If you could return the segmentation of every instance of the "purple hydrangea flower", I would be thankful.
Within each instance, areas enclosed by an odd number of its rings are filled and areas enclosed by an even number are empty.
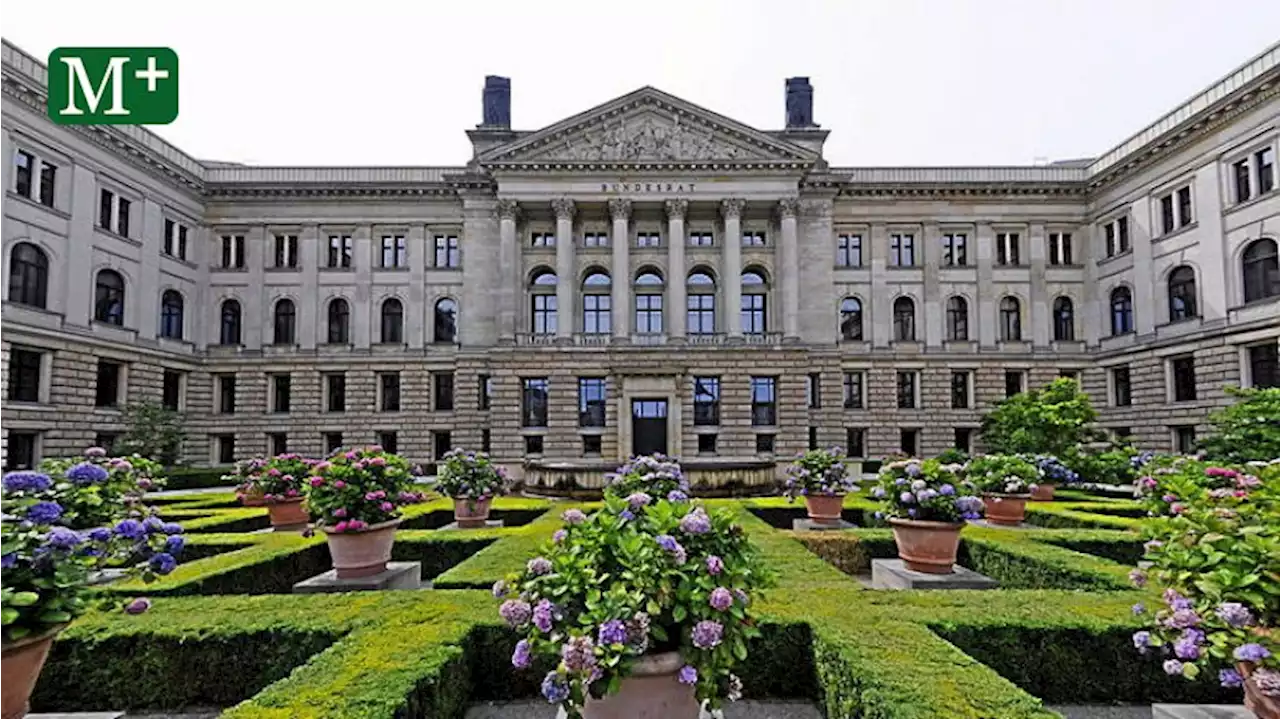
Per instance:
[[[517,644],[513,653],[511,661],[513,667],[520,669],[527,668],[531,662],[531,654],[530,643],[526,639],[521,639]]]
[[[1170,617],[1165,620],[1165,623],[1168,627],[1176,629],[1184,629],[1198,625],[1201,621],[1201,617],[1192,609],[1178,609],[1172,613]]]
[[[566,510],[562,513],[561,518],[566,524],[575,525],[581,524],[586,521],[587,517],[581,510],[572,508]]]
[[[142,538],[146,535],[146,530],[142,523],[135,519],[125,519],[118,523],[114,529],[115,533],[119,536],[129,539],[137,540]]]
[[[687,558],[686,550],[679,544],[679,542],[669,535],[658,535],[655,539],[658,545],[663,549],[673,555],[676,560],[677,564],[683,564]]]
[[[1163,664],[1163,668],[1166,674],[1173,676],[1176,675],[1181,675],[1183,670],[1183,663],[1175,659],[1168,659]]]
[[[886,496],[886,492],[884,488],[877,486],[872,489],[871,492],[872,497],[878,499],[882,499]]]
[[[512,627],[517,627],[522,626],[530,620],[532,613],[532,608],[528,602],[518,599],[506,600],[500,607],[499,612],[500,616]]]
[[[29,471],[7,473],[3,478],[3,489],[8,492],[26,492],[39,493],[47,490],[51,487],[52,482],[48,475],[42,473]]]
[[[1183,596],[1175,590],[1168,588],[1163,593],[1162,598],[1172,610],[1187,610],[1193,608],[1193,602],[1189,599]]]
[[[150,609],[152,605],[151,600],[144,598],[136,598],[124,606],[124,612],[133,615],[138,615],[144,613]]]
[[[589,636],[577,636],[568,640],[561,648],[561,657],[566,669],[573,672],[589,670],[595,667],[596,661],[594,654],[595,645]]]
[[[1219,677],[1220,685],[1225,688],[1235,688],[1243,685],[1243,678],[1237,670],[1233,668],[1226,668],[1219,671]]]
[[[614,619],[604,622],[600,627],[598,633],[598,641],[600,645],[619,644],[625,644],[627,641],[627,629],[625,624],[620,620]]]
[[[1261,645],[1256,643],[1250,643],[1239,646],[1235,649],[1232,656],[1238,661],[1257,663],[1271,655],[1270,651]]]
[[[184,531],[180,524],[172,522],[162,524],[160,531],[165,534],[168,535],[182,534]]]
[[[1140,569],[1132,569],[1128,575],[1131,582],[1138,588],[1142,588],[1146,586],[1147,582],[1147,574]]]
[[[562,543],[567,536],[567,531],[563,529],[559,529],[554,532],[552,536],[552,541],[557,544]]]
[[[635,515],[630,509],[626,509],[619,513],[619,517],[626,521],[631,521],[635,519]]]
[[[100,483],[106,480],[109,475],[108,471],[104,468],[98,465],[87,462],[82,462],[71,467],[66,473],[67,478],[76,484],[82,486]]]
[[[553,671],[547,674],[541,684],[541,692],[548,702],[554,704],[563,702],[569,697],[570,691],[566,682],[557,672]]]
[[[629,505],[634,511],[648,505],[652,501],[652,497],[648,494],[644,492],[636,492],[627,497],[627,501]]]
[[[697,623],[692,630],[692,639],[694,646],[700,649],[709,649],[718,645],[722,641],[724,626],[718,622],[709,620],[704,620]]]
[[[1144,653],[1152,646],[1151,637],[1151,633],[1146,630],[1135,632],[1132,637],[1132,641],[1135,648]]]
[[[111,531],[104,527],[98,527],[89,531],[87,536],[89,540],[100,543],[109,541],[112,537]]]
[[[1193,661],[1199,658],[1200,654],[1200,646],[1195,642],[1194,637],[1183,636],[1174,643],[1174,653],[1177,658],[1186,661]]]
[[[915,501],[915,496],[910,492],[903,492],[899,495],[899,499],[902,504],[913,504]]]
[[[711,530],[711,524],[710,519],[703,510],[699,508],[685,515],[680,522],[680,530],[688,534],[705,534]]]
[[[724,562],[718,555],[710,555],[705,559],[708,572],[713,575],[720,575],[724,570]]]
[[[51,524],[59,520],[63,512],[63,508],[57,503],[52,501],[42,501],[34,504],[29,507],[26,514],[26,519],[34,524]]]
[[[1240,603],[1234,602],[1224,602],[1217,607],[1215,611],[1218,617],[1231,626],[1238,628],[1250,625],[1253,621],[1253,617],[1249,609]]]
[[[1138,602],[1133,605],[1131,610],[1134,615],[1140,615],[1146,613],[1146,608],[1143,602]]]
[[[17,553],[9,553],[0,556],[0,568],[6,569],[10,569],[17,565]]]
[[[667,500],[671,502],[682,502],[688,500],[688,496],[685,492],[678,490],[673,490],[667,494]]]
[[[149,516],[143,521],[143,525],[147,533],[163,533],[163,529],[165,524],[159,517],[153,516]]]
[[[148,563],[152,570],[161,575],[166,575],[172,572],[177,566],[177,561],[173,556],[167,553],[162,552],[156,554],[151,557]]]
[[[73,530],[63,527],[53,527],[44,539],[49,546],[61,549],[70,549],[75,547],[81,543],[83,539],[80,534]]]
[[[938,489],[939,494],[947,496],[951,496],[955,494],[955,488],[952,484],[944,484]]]
[[[733,605],[733,595],[729,590],[723,587],[717,587],[711,593],[709,599],[710,605],[715,609],[722,612],[727,610]]]
[[[498,580],[493,585],[491,590],[493,598],[500,598],[506,595],[507,587],[505,580]]]
[[[678,679],[681,683],[692,685],[697,683],[698,675],[696,668],[690,665],[685,665],[679,670]]]
[[[549,633],[552,627],[555,611],[555,606],[548,599],[541,599],[532,610],[533,623],[538,630],[544,633]]]
[[[166,539],[163,551],[171,555],[176,556],[180,554],[185,547],[185,541],[183,537],[179,535],[171,535]]]
[[[552,571],[552,563],[547,559],[543,557],[536,557],[528,561],[527,565],[527,569],[533,576],[540,576],[548,574]]]

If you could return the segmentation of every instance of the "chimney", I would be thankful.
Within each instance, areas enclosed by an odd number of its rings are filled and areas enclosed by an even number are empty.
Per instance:
[[[808,77],[794,77],[785,79],[786,93],[785,106],[786,114],[786,129],[811,129],[819,127],[813,121],[813,89]]]
[[[497,129],[510,129],[511,123],[511,105],[510,78],[498,76],[486,76],[482,99],[483,113],[482,128]]]

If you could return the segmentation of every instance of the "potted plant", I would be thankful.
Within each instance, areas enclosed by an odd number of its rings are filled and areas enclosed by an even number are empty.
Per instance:
[[[1024,520],[1026,503],[1035,489],[1040,475],[1037,466],[1030,461],[1016,455],[981,455],[971,459],[965,467],[966,476],[982,494],[986,518],[992,525],[1017,526]]]
[[[222,476],[222,481],[236,485],[236,498],[246,507],[266,506],[263,492],[258,485],[259,478],[267,461],[258,457],[236,462],[232,472]]]
[[[638,493],[644,493],[653,498],[665,498],[672,501],[681,501],[688,498],[690,493],[690,486],[678,461],[660,454],[633,457],[608,478],[604,490],[605,496],[628,497]]]
[[[1037,501],[1050,501],[1054,499],[1056,486],[1073,484],[1079,481],[1079,475],[1054,456],[1041,456],[1036,459],[1036,465],[1039,472],[1039,478],[1031,494],[1031,499]]]
[[[244,462],[243,479],[236,491],[248,507],[266,504],[272,527],[276,531],[300,531],[307,527],[308,515],[303,504],[303,480],[309,476],[316,461],[294,453],[286,453],[265,459],[254,459]]]
[[[88,447],[81,457],[45,459],[40,465],[39,472],[57,481],[75,485],[76,491],[63,491],[61,496],[64,513],[71,526],[97,526],[122,517],[132,508],[139,505],[145,492],[164,488],[163,466],[158,463],[137,455],[110,458],[102,447]]]
[[[801,454],[787,469],[787,477],[783,484],[783,494],[792,502],[798,495],[804,498],[808,515],[813,522],[820,524],[840,524],[844,496],[857,489],[857,480],[847,474],[845,463],[846,457],[838,446],[830,449],[814,449]]]
[[[75,521],[87,515],[74,515],[64,508],[85,503],[83,495],[108,478],[86,482],[83,476],[102,468],[86,461],[72,465],[66,474],[56,478],[40,472],[16,472],[4,476],[0,507],[5,521],[0,522],[0,564],[3,568],[4,585],[0,591],[3,637],[0,681],[4,689],[0,707],[3,717],[21,718],[28,712],[28,700],[56,635],[86,609],[91,575],[105,566],[128,565],[125,573],[149,582],[172,571],[184,546],[181,527],[152,516],[124,518],[113,525],[95,526]],[[150,606],[146,599],[135,599],[123,607],[131,613],[140,613]],[[118,517],[129,511],[122,501],[110,508]],[[104,600],[104,606],[113,606],[112,600]]]
[[[409,463],[400,456],[384,452],[381,447],[372,446],[336,453],[328,459],[315,464],[306,484],[307,508],[317,527],[324,532],[338,578],[355,578],[375,575],[385,571],[391,556],[395,531],[401,520],[400,507],[422,500],[421,494],[412,491],[413,481]]]
[[[1130,574],[1140,588],[1150,582],[1163,589],[1163,606],[1152,612],[1139,603],[1133,611],[1151,619],[1150,627],[1133,635],[1134,646],[1143,654],[1159,656],[1167,673],[1192,679],[1214,669],[1223,687],[1243,687],[1246,707],[1263,719],[1280,719],[1280,550],[1280,460],[1223,466],[1183,458],[1173,461],[1138,480],[1150,514],[1143,526],[1145,557],[1151,567]]]
[[[569,716],[645,719],[696,719],[701,701],[718,708],[721,697],[738,698],[742,686],[732,669],[747,658],[747,640],[759,636],[753,603],[770,578],[763,572],[759,555],[729,509],[710,512],[688,499],[671,500],[639,490],[626,497],[607,494],[602,510],[589,516],[574,508],[563,512],[564,525],[522,571],[495,585],[494,595],[504,600],[498,613],[521,637],[511,658],[515,668],[528,668],[538,655],[556,663],[541,681],[542,694],[549,702],[561,704]]]
[[[899,556],[909,569],[925,573],[946,574],[953,572],[961,532],[967,520],[982,517],[983,505],[972,483],[963,478],[964,467],[956,464],[943,464],[935,460],[910,459],[892,462],[883,466],[870,495],[883,501],[883,510],[876,513],[876,518],[886,518],[892,527]]]
[[[454,449],[445,454],[443,463],[439,468],[434,485],[436,491],[453,499],[455,520],[460,529],[485,528],[490,512],[490,505],[493,498],[505,494],[511,485],[504,469],[493,464],[487,454]]]

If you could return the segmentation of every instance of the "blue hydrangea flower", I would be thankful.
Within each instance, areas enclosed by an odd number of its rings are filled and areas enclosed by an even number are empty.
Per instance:
[[[81,486],[95,484],[106,481],[109,475],[106,469],[98,465],[88,462],[82,462],[70,468],[66,473],[67,478],[76,484]]]
[[[152,570],[161,575],[166,575],[172,572],[177,566],[177,561],[173,556],[167,553],[162,552],[156,554],[150,558],[149,563]]]
[[[1256,643],[1248,643],[1236,648],[1233,653],[1233,657],[1238,661],[1257,663],[1271,655],[1270,651],[1261,645]]]
[[[146,534],[146,530],[142,523],[135,519],[125,519],[118,523],[114,530],[117,535],[125,538],[134,540],[143,538]]]
[[[568,686],[564,679],[557,673],[553,671],[547,674],[541,684],[541,691],[543,695],[549,703],[560,703],[566,700],[569,696],[570,691]]]
[[[27,492],[38,493],[48,490],[52,484],[51,479],[46,474],[28,471],[21,471],[7,474],[3,476],[3,489],[8,492]]]
[[[685,665],[679,670],[678,679],[681,683],[693,685],[697,683],[698,675],[696,668],[690,665]]]
[[[45,538],[45,542],[50,546],[61,549],[70,549],[75,547],[81,543],[82,539],[81,535],[75,531],[64,527],[54,527]]]
[[[627,640],[627,633],[625,624],[621,621],[615,619],[607,621],[600,626],[598,633],[598,642],[601,645],[618,644],[625,644]]]
[[[17,562],[17,557],[16,553],[9,553],[0,556],[0,568],[7,569],[13,568]]]
[[[112,534],[110,530],[104,527],[99,527],[89,530],[88,537],[91,541],[100,543],[110,541]]]
[[[165,523],[158,516],[148,516],[143,522],[144,529],[149,534],[160,532],[162,533]]]
[[[174,556],[180,555],[185,546],[185,541],[183,537],[178,535],[170,535],[167,539],[164,545],[164,552]]]
[[[168,535],[182,534],[183,532],[181,525],[175,522],[163,523],[160,531],[165,534]]]
[[[63,509],[58,503],[51,501],[42,501],[34,504],[27,509],[26,520],[38,525],[55,523],[62,515]]]

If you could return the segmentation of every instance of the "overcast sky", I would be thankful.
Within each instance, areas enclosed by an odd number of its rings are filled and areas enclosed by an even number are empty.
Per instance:
[[[536,129],[648,84],[763,130],[780,128],[784,120],[783,78],[807,74],[815,87],[815,120],[831,132],[825,155],[836,166],[1011,164],[1099,155],[1278,40],[1280,3],[1275,0],[899,0],[645,0],[609,1],[501,0],[336,3],[224,0],[212,2],[50,0],[6,3],[3,36],[43,60],[56,46],[170,46],[181,62],[181,109],[178,121],[155,131],[198,158],[280,165],[462,165],[471,154],[464,131],[479,123],[484,74],[511,76],[515,128]]]

